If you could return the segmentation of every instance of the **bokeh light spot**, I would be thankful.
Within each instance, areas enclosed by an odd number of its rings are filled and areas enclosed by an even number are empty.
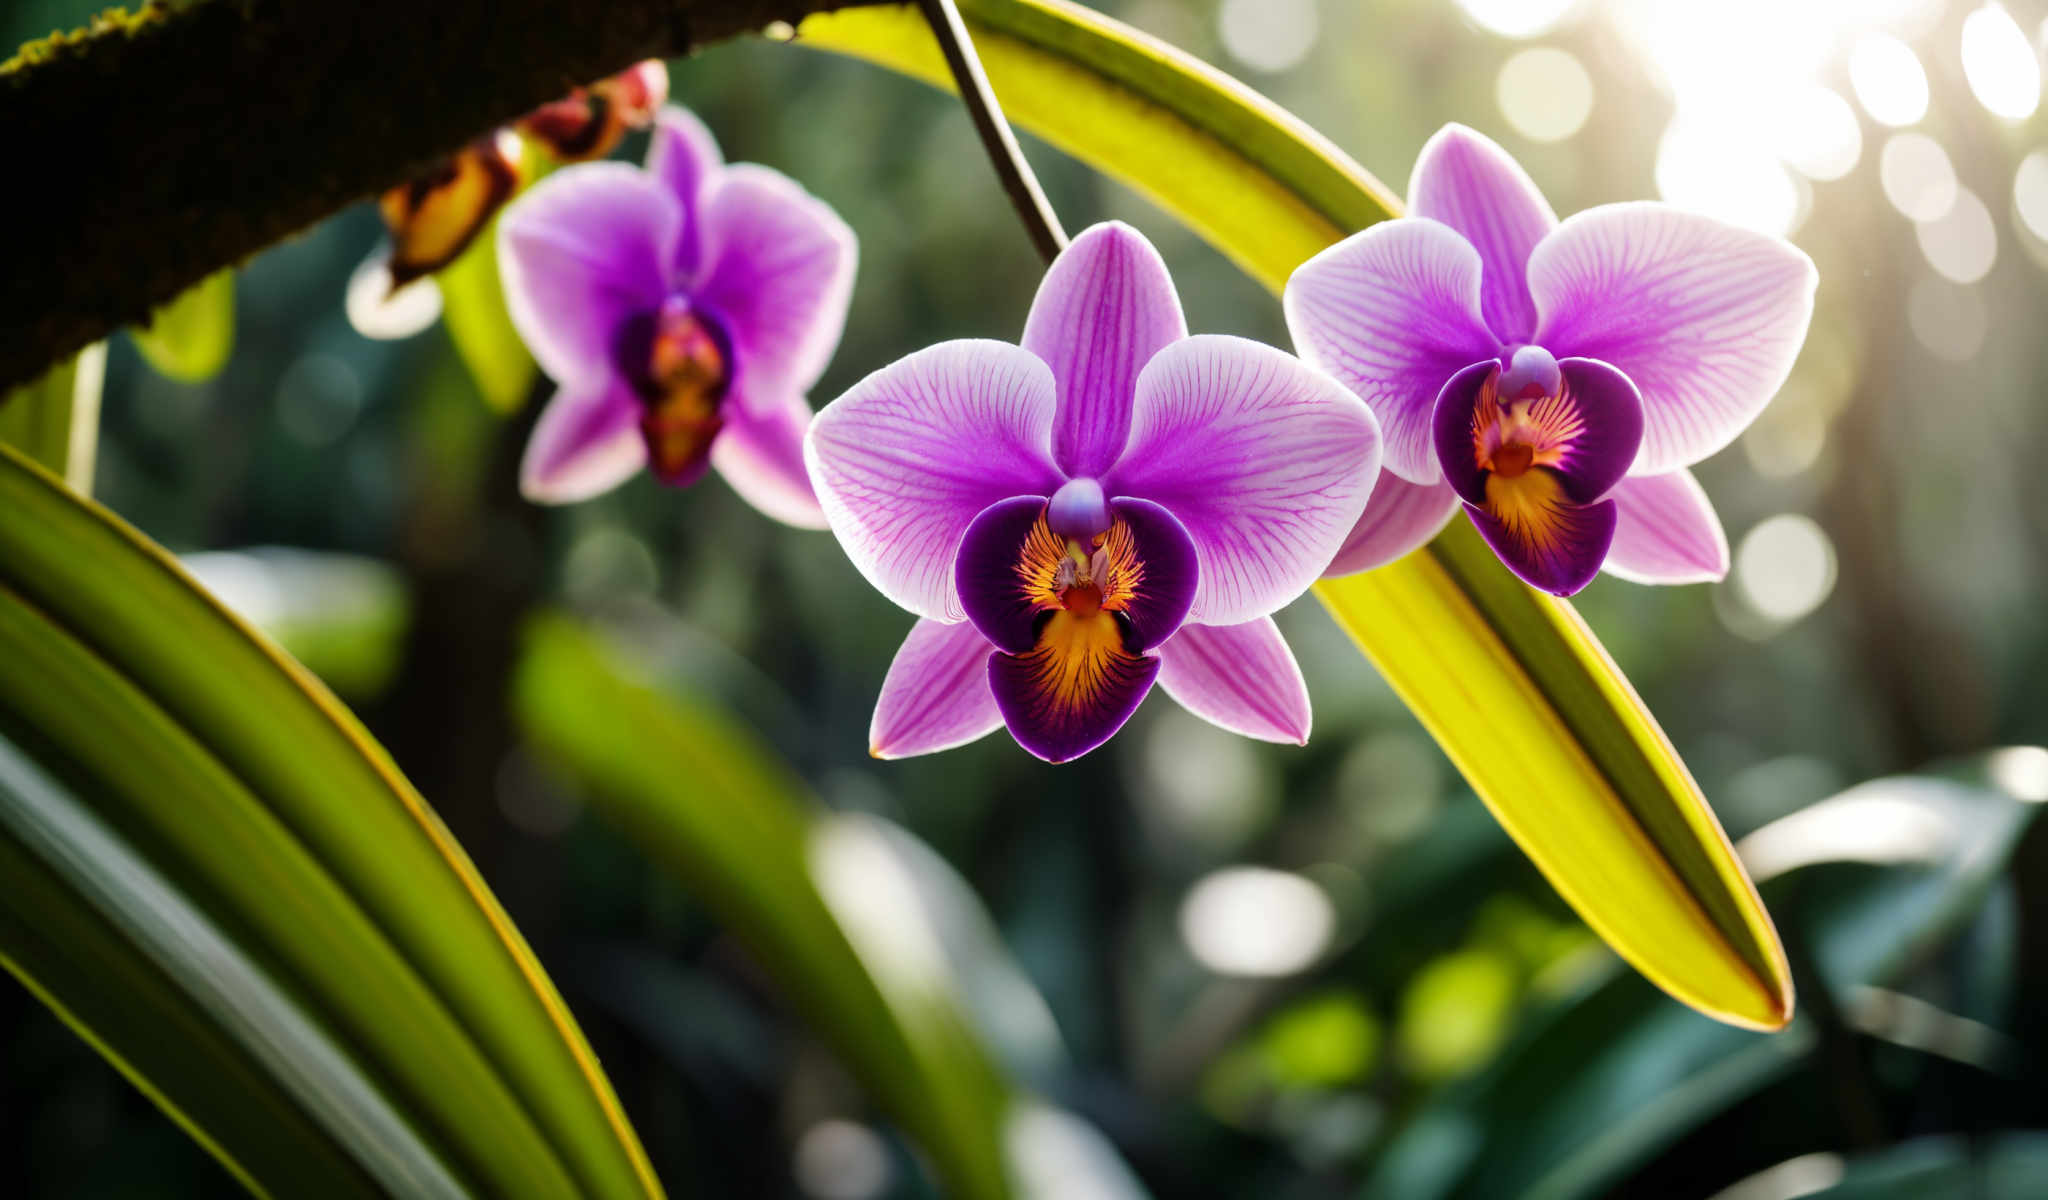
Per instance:
[[[1507,1029],[1517,989],[1515,968],[1503,955],[1485,950],[1464,950],[1437,958],[1414,976],[1404,995],[1396,1039],[1402,1059],[1412,1072],[1423,1079],[1443,1079],[1462,1074],[1479,1065],[1497,1048]]]
[[[1475,23],[1492,32],[1508,37],[1527,38],[1545,33],[1559,25],[1575,6],[1579,0],[1457,0],[1458,7]]]
[[[1837,572],[1833,545],[1824,531],[1808,517],[1796,514],[1779,514],[1759,523],[1742,539],[1735,556],[1735,582],[1747,604],[1758,614],[1779,624],[1789,624],[1817,609],[1831,593]]]
[[[1326,949],[1336,926],[1334,906],[1316,885],[1298,874],[1261,867],[1233,867],[1217,870],[1199,880],[1187,894],[1180,909],[1180,931],[1190,951],[1202,965],[1219,974],[1261,977],[1289,976],[1311,965]]]
[[[1504,63],[1496,79],[1496,100],[1504,117],[1521,135],[1538,142],[1562,141],[1581,130],[1590,113],[1594,98],[1593,80],[1578,59],[1567,51],[1552,47],[1534,47],[1519,51]]]
[[[1885,195],[1901,214],[1915,221],[1935,221],[1948,214],[1955,202],[1959,187],[1950,159],[1939,143],[1920,133],[1899,133],[1887,139],[1880,155],[1880,179]]]
[[[1847,175],[1858,163],[1862,148],[1862,129],[1853,108],[1836,91],[1817,85],[1801,89],[1787,104],[1776,127],[1778,155],[1804,175],[1818,181],[1832,181]]]
[[[1944,277],[1957,283],[1968,284],[1982,279],[1994,265],[1997,249],[1996,231],[1990,213],[1981,200],[1967,188],[1961,188],[1948,212],[1937,220],[1916,223],[1916,234],[1922,251],[1931,266]]]
[[[1988,331],[1988,313],[1984,302],[1974,289],[1938,279],[1922,278],[1913,285],[1908,298],[1908,320],[1916,339],[1932,354],[1950,361],[1968,361],[1981,349]]]
[[[1850,54],[1849,71],[1852,85],[1859,102],[1872,118],[1882,124],[1893,126],[1908,126],[1925,117],[1929,100],[1928,80],[1919,60],[1905,43],[1886,34],[1869,33],[1858,39]]]
[[[870,1200],[883,1194],[890,1183],[892,1171],[887,1145],[877,1133],[862,1124],[833,1117],[813,1124],[801,1136],[795,1150],[793,1172],[802,1191],[818,1200]]]
[[[2039,105],[2042,70],[2031,43],[2010,14],[1996,4],[1987,4],[1967,16],[1961,30],[1961,56],[1966,79],[1979,102],[1992,114],[2012,120],[2021,120],[2031,116]]]
[[[1259,72],[1278,73],[1298,65],[1315,45],[1320,27],[1314,0],[1224,0],[1219,15],[1219,33],[1224,48],[1232,57]]]
[[[1990,757],[1988,772],[1993,782],[2016,798],[2030,802],[2048,801],[2048,749],[2036,746],[2018,746],[1999,750]]]
[[[2016,173],[2014,187],[2015,209],[2024,227],[2037,238],[2048,241],[2048,152],[2036,150],[2025,156]]]

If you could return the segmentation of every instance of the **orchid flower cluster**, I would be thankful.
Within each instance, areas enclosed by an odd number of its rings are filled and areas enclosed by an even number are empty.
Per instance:
[[[508,208],[497,235],[509,312],[557,390],[527,446],[521,485],[536,502],[593,497],[645,468],[664,484],[689,485],[711,468],[769,517],[831,532],[867,581],[917,619],[885,676],[870,742],[880,758],[936,752],[1005,728],[1025,750],[1054,763],[1076,759],[1112,737],[1156,684],[1194,714],[1246,737],[1301,744],[1311,731],[1308,689],[1272,616],[1320,578],[1380,567],[1429,541],[1461,508],[1507,567],[1534,588],[1570,596],[1602,570],[1637,582],[1682,583],[1723,577],[1728,551],[1716,514],[1687,468],[1732,441],[1781,386],[1806,335],[1817,274],[1791,245],[1654,203],[1607,205],[1559,222],[1524,171],[1498,146],[1467,128],[1448,126],[1425,146],[1411,182],[1410,216],[1367,228],[1305,263],[1286,286],[1283,308],[1301,358],[1243,338],[1189,333],[1166,265],[1142,234],[1118,222],[1086,229],[1049,266],[1018,341],[960,340],[925,348],[871,373],[814,416],[806,395],[825,369],[847,318],[856,238],[827,205],[765,166],[726,163],[702,123],[673,106],[660,111],[645,168],[597,162],[560,170]]]

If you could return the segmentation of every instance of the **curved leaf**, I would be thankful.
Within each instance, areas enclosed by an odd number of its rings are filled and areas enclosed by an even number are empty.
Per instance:
[[[12,445],[30,459],[63,478],[75,490],[89,495],[93,484],[100,404],[105,363],[105,343],[98,343],[87,348],[70,361],[51,368],[41,378],[0,397],[0,442]]]
[[[854,1071],[935,1159],[953,1195],[993,1200],[1010,1194],[1002,1140],[1012,1091],[982,1047],[947,983],[944,960],[914,906],[897,905],[908,888],[884,836],[857,821],[815,819],[800,782],[721,713],[657,690],[625,674],[603,644],[564,618],[540,619],[530,628],[516,683],[516,714],[527,739],[581,782],[592,803],[711,906],[778,977],[784,995],[840,1052]]]
[[[1769,919],[1698,788],[1642,703],[1569,604],[1531,591],[1510,576],[1461,521],[1424,550],[1374,572],[1318,585],[1317,593],[1557,889],[1620,954],[1673,996],[1725,1022],[1767,1030],[1784,1026],[1793,1006],[1790,974]],[[963,5],[994,87],[1016,122],[1136,189],[1185,222],[1276,292],[1300,262],[1348,233],[1399,213],[1397,200],[1355,163],[1288,113],[1192,57],[1062,0],[966,0]],[[944,87],[949,80],[939,50],[913,9],[887,7],[813,16],[798,28],[801,43],[853,55]]]
[[[233,348],[235,325],[234,272],[231,268],[216,272],[155,310],[147,324],[130,330],[135,343],[145,360],[162,375],[192,384],[210,379],[225,367]]]
[[[146,539],[8,452],[0,452],[0,696],[0,731],[58,783],[13,785],[8,830],[15,852],[40,862],[41,897],[0,888],[0,955],[248,1181],[276,1194],[303,1195],[319,1183],[347,1195],[366,1176],[401,1194],[446,1192],[522,1196],[649,1196],[659,1190],[603,1076],[552,986],[458,847],[353,718],[301,669],[247,630]],[[134,990],[107,994],[92,973],[105,967],[140,981]],[[184,1053],[156,1044],[196,1025],[199,1039]],[[308,1174],[338,1154],[352,1170]],[[296,1170],[282,1148],[302,1145],[308,1157]]]

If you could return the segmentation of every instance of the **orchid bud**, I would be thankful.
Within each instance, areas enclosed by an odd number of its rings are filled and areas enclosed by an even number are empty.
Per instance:
[[[566,97],[538,107],[517,123],[520,131],[545,145],[558,160],[565,162],[585,161],[605,157],[629,129],[646,128],[668,98],[668,72],[662,60],[650,58],[586,88],[575,88]]]
[[[519,139],[508,130],[501,129],[475,140],[416,179],[387,190],[379,199],[379,209],[393,244],[389,264],[392,291],[419,277],[439,270],[456,259],[519,187]]]

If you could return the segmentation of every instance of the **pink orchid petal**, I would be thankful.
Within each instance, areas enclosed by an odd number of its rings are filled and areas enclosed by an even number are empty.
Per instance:
[[[686,287],[693,304],[702,307],[719,325],[730,344],[737,387],[756,395],[807,391],[827,366],[844,328],[856,266],[857,242],[853,233],[829,206],[780,173],[752,164],[739,164],[720,171],[702,194],[702,265]]]
[[[727,410],[726,423],[711,442],[710,463],[739,495],[768,517],[802,529],[824,529],[827,523],[812,488],[803,462],[803,439],[813,413],[802,396],[787,395],[768,404],[732,405]]]
[[[1679,470],[1665,475],[1626,478],[1608,495],[1617,505],[1618,517],[1614,539],[1603,568],[1607,573],[1632,582],[1648,584],[1687,584],[1722,580],[1729,570],[1729,548],[1723,528],[1704,490],[1689,471]]]
[[[1053,445],[1055,461],[1068,476],[1093,477],[1107,469],[1127,442],[1137,377],[1149,359],[1162,348],[1187,336],[1180,303],[1165,264],[1151,244],[1134,229],[1117,221],[1092,226],[1073,240],[1046,272],[1028,317],[1021,345],[1049,364],[1058,389]]]
[[[884,681],[871,724],[870,752],[876,758],[895,759],[949,749],[980,739],[1004,724],[988,682],[988,662],[993,649],[971,623],[947,624],[923,618],[916,623],[893,660]]]
[[[1818,275],[1807,255],[1784,241],[1658,204],[1644,202],[1602,206],[1571,216],[1534,251],[1528,274],[1541,316],[1536,340],[1561,359],[1569,354],[1606,361],[1627,374],[1641,392],[1645,418],[1643,446],[1632,470],[1639,474],[1663,474],[1698,461],[1729,443],[1751,422],[1783,383],[1806,336]]]
[[[1323,575],[1328,579],[1374,569],[1400,559],[1433,539],[1459,509],[1459,498],[1447,484],[1422,485],[1410,483],[1389,472],[1382,472],[1369,498],[1364,511]]]
[[[1559,223],[1552,209],[1522,167],[1496,143],[1468,127],[1450,123],[1432,137],[1419,154],[1410,185],[1410,216],[1439,220],[1463,236],[1477,250],[1483,264],[1480,312],[1500,343],[1527,342],[1536,326],[1536,309],[1527,280],[1527,266],[1533,248]]]
[[[1055,389],[1050,371],[1038,357],[1005,342],[962,340],[929,347],[875,372],[817,414],[805,442],[805,463],[828,522],[852,561],[879,591],[914,614],[951,623],[965,619],[954,584],[954,559],[963,533],[978,514],[997,500],[1024,494],[1049,495],[1061,481],[1049,458]]]
[[[1412,483],[1434,484],[1442,477],[1431,436],[1431,416],[1440,389],[1459,369],[1496,355],[1500,347],[1480,317],[1481,259],[1473,247],[1449,227],[1429,220],[1401,219],[1378,224],[1318,254],[1296,270],[1286,286],[1283,303],[1290,332],[1300,354],[1309,363],[1334,376],[1364,400],[1378,419],[1386,441],[1386,468]]]
[[[1318,577],[1356,524],[1378,473],[1382,443],[1371,411],[1336,381],[1276,349],[1236,337],[1204,335],[1180,341],[1157,354],[1139,377],[1130,445],[1104,482],[1110,494],[1154,501],[1181,521],[1194,541],[1200,566],[1196,594],[1187,620],[1208,624],[1237,624],[1266,615],[1294,599]]]
[[[606,492],[625,481],[646,464],[645,445],[639,427],[641,405],[628,387],[615,379],[595,391],[559,390],[544,409],[525,448],[520,470],[520,489],[526,498],[537,503],[560,504],[576,502]]]
[[[588,163],[558,170],[508,207],[499,224],[498,247],[506,303],[514,325],[544,371],[564,387],[587,393],[601,389],[616,370],[612,359],[622,322],[657,308],[667,293],[666,267],[678,238],[681,214],[673,196],[638,168],[622,163]]]
[[[1306,744],[1312,726],[1309,694],[1294,656],[1272,618],[1266,618],[1232,626],[1185,625],[1158,651],[1162,664],[1158,684],[1188,711],[1230,732],[1269,742]]]
[[[701,193],[708,181],[720,172],[724,159],[714,136],[696,115],[675,105],[666,105],[658,112],[646,162],[647,170],[677,199],[682,213],[682,227],[674,262],[678,277],[687,277],[695,271],[701,251]]]

